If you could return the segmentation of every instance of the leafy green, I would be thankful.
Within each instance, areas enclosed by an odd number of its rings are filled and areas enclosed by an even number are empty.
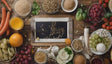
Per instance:
[[[81,21],[81,20],[85,20],[87,16],[87,8],[82,4],[81,3],[81,7],[77,9],[76,16],[76,20]]]
[[[68,62],[67,64],[74,64],[72,62]]]
[[[112,13],[108,12],[105,14],[105,18],[110,18],[108,17],[112,16]]]
[[[32,11],[33,16],[34,15],[38,15],[39,13],[40,7],[37,3],[36,1],[33,2]]]
[[[68,48],[67,47],[64,49],[69,55],[72,54],[72,51]]]

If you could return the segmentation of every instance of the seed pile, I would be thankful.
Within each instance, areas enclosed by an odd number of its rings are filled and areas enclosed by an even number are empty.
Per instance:
[[[42,4],[42,6],[43,10],[47,13],[54,13],[58,11],[58,6],[59,8],[58,4],[58,0],[44,0]]]

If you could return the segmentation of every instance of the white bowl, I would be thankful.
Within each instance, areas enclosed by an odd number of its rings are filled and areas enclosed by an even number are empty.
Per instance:
[[[89,43],[89,45],[91,52],[97,55],[102,55],[109,51],[110,47],[111,49],[112,41],[112,37],[110,32],[105,29],[99,29],[95,31],[91,34],[89,39],[90,39],[92,35],[96,34],[97,31],[100,30],[98,31],[105,30],[108,32],[109,36],[108,37],[110,38],[111,42],[110,46],[108,47],[109,48],[104,51],[105,52],[100,52],[93,50],[93,47],[92,49]]]
[[[73,44],[74,44],[76,40],[80,40],[81,39],[74,39],[71,44],[72,49],[76,52],[82,52],[83,50],[84,49],[79,50],[75,50],[73,46]],[[84,48],[84,42],[83,44],[82,39],[81,42]]]
[[[64,11],[69,13],[75,11],[78,5],[78,1],[77,0],[73,0],[75,1],[75,6],[72,10],[68,10],[64,9],[63,5],[65,0],[62,0],[61,5],[61,6],[63,10]]]

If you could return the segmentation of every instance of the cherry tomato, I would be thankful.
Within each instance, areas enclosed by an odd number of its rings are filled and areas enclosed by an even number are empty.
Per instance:
[[[108,19],[106,18],[103,19],[104,22],[108,22]]]
[[[112,21],[112,15],[109,19]]]
[[[108,23],[103,23],[106,25],[108,25]]]
[[[111,28],[108,26],[105,28],[108,30]]]
[[[112,26],[112,20],[109,24]]]
[[[112,26],[110,26],[111,31],[112,30]]]
[[[103,23],[102,28],[104,28],[105,30],[106,26],[105,23],[104,25]]]

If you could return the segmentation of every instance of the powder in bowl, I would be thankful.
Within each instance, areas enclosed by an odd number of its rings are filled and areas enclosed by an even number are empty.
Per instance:
[[[29,14],[31,10],[31,3],[27,0],[17,0],[19,1],[15,2],[14,9],[17,14],[21,16],[25,16]]]
[[[77,51],[82,50],[83,49],[83,45],[81,40],[75,40],[73,43],[73,48]]]
[[[64,9],[69,10],[67,11],[72,10],[73,10],[75,6],[75,1],[73,0],[65,0],[63,5],[64,7]]]
[[[45,63],[47,59],[47,57],[45,53],[45,52],[40,51],[36,53],[34,57],[35,61],[38,63]]]

